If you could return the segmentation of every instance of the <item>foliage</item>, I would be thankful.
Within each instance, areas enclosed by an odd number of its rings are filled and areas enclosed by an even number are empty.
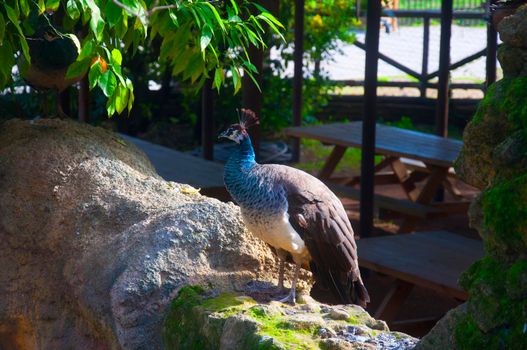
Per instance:
[[[338,42],[353,43],[355,36],[351,30],[353,26],[357,26],[361,23],[355,18],[355,1],[345,0],[306,0],[305,5],[304,36],[304,43],[305,59],[310,63],[314,63],[323,59],[328,60],[330,51],[338,50]],[[286,28],[294,28],[294,0],[284,0],[279,17],[281,22],[285,24]],[[279,47],[282,59],[286,62],[292,61],[292,56],[294,41],[294,32],[290,31],[285,34],[285,43]]]
[[[337,83],[326,78],[320,67],[320,60],[331,62],[331,53],[338,49],[338,42],[351,43],[356,39],[351,29],[359,24],[358,20],[354,19],[355,11],[354,1],[344,0],[330,0],[314,1],[308,0],[305,5],[306,12],[304,26],[304,62],[308,64],[304,65],[303,100],[303,122],[307,124],[317,122],[317,114],[323,107],[327,105],[329,96],[335,89]],[[291,105],[292,97],[292,80],[287,70],[293,63],[294,39],[294,31],[290,30],[284,33],[285,41],[275,43],[272,57],[268,57],[262,77],[262,91],[264,91],[262,111],[262,121],[261,126],[264,133],[274,133],[291,124],[292,111]],[[240,99],[235,97],[222,96],[217,103],[224,108],[216,108],[218,125],[232,123],[232,115],[223,115],[221,110],[230,111],[240,105]],[[294,28],[294,0],[284,0],[281,4],[278,19],[288,28]]]
[[[172,0],[5,0],[0,8],[0,89],[12,83],[12,69],[17,63],[21,72],[25,69],[17,58],[24,57],[24,62],[31,62],[28,38],[39,33],[40,28],[35,26],[35,18],[45,21],[57,35],[75,37],[84,32],[79,53],[75,62],[69,66],[66,77],[76,77],[89,71],[90,88],[99,87],[108,99],[106,108],[109,115],[131,109],[134,100],[133,85],[122,68],[123,62],[156,40],[159,46],[159,60],[170,66],[172,74],[199,87],[205,84],[207,78],[211,79],[213,87],[219,90],[229,75],[232,80],[235,93],[240,89],[242,73],[253,78],[257,72],[247,53],[247,48],[251,45],[261,48],[265,47],[263,38],[264,26],[268,26],[273,34],[280,36],[279,30],[283,27],[272,15],[259,5],[243,0],[236,1]]]

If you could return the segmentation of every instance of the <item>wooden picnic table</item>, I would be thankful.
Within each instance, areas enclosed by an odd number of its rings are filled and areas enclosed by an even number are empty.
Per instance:
[[[360,266],[395,278],[393,285],[387,292],[379,307],[375,313],[375,317],[390,322],[394,320],[401,306],[414,286],[429,288],[460,300],[467,300],[468,294],[458,285],[458,278],[471,264],[483,257],[484,253],[482,241],[443,231],[433,231],[398,235],[394,235],[359,239],[357,242]]]
[[[453,172],[451,168],[462,146],[462,141],[395,127],[377,124],[375,148],[376,154],[383,156],[383,160],[375,166],[375,185],[396,183],[400,185],[406,196],[406,200],[375,194],[375,204],[380,207],[405,214],[407,217],[400,229],[400,232],[412,231],[419,218],[425,218],[430,215],[453,212],[465,212],[468,207],[468,202],[458,200],[450,202],[433,202],[435,196],[442,187],[458,199],[462,199],[461,194],[452,182]],[[292,137],[314,139],[333,146],[333,150],[317,176],[324,181],[332,183],[332,189],[342,194],[358,199],[360,191],[352,186],[360,183],[360,177],[337,179],[332,177],[335,169],[348,147],[355,147],[360,148],[362,144],[362,122],[340,123],[286,128],[285,134]],[[423,186],[415,186],[419,181],[424,181]]]

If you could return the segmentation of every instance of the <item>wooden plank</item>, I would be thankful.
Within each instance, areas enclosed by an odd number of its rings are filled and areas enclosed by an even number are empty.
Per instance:
[[[426,218],[430,215],[440,213],[439,209],[429,206],[409,201],[409,200],[390,197],[378,194],[374,194],[374,205],[379,208],[383,208],[413,217],[422,218]],[[337,184],[327,183],[328,187],[336,193],[353,199],[360,200],[360,191],[359,189]]]
[[[175,182],[188,184],[194,187],[203,189],[207,188],[218,189],[224,188],[223,177],[223,165],[215,162],[209,161],[165,147],[132,137],[126,135],[120,134],[121,137],[128,142],[134,144],[144,152],[157,170],[158,174],[166,180]]]
[[[441,137],[434,135],[377,124],[375,146],[375,153],[397,157],[404,157],[422,161],[429,164],[446,167],[451,167],[459,152],[462,146],[461,141]],[[288,136],[294,137],[315,139],[326,143],[348,147],[362,147],[362,122],[357,122],[328,124],[311,126],[287,128],[285,131]]]
[[[466,301],[467,293],[460,288],[457,283],[460,274],[464,271],[474,262],[483,256],[483,245],[481,241],[468,238],[444,231],[434,231],[400,235],[395,235],[361,239],[357,241],[359,256],[359,265],[413,284],[443,292],[451,296]]]

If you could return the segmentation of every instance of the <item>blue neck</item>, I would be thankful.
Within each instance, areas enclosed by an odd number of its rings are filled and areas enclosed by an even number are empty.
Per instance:
[[[238,165],[239,168],[244,169],[253,167],[256,163],[254,150],[249,136],[247,135],[240,143],[236,148],[229,158],[228,164],[233,165]]]

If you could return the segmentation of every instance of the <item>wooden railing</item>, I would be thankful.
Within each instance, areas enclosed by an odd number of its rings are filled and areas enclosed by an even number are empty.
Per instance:
[[[421,97],[426,97],[426,88],[437,88],[438,84],[430,82],[430,80],[439,76],[439,69],[430,73],[428,64],[429,59],[430,24],[432,19],[439,19],[441,16],[441,10],[385,10],[382,14],[393,16],[399,18],[421,18],[423,21],[423,43],[421,72],[418,72],[398,61],[380,52],[379,53],[379,59],[385,62],[418,80],[418,82],[388,82],[378,81],[378,86],[414,87],[419,88]],[[453,19],[475,19],[482,20],[486,19],[486,12],[479,10],[461,11],[454,11],[453,15]],[[487,55],[488,47],[487,47],[460,60],[449,65],[449,71],[454,70],[479,58]],[[474,89],[479,89],[484,90],[487,84],[483,83],[455,83],[450,85],[451,88]],[[338,81],[346,85],[357,86],[363,85],[364,81],[347,80],[349,81]],[[364,50],[366,49],[365,43],[356,40],[354,45]],[[488,65],[492,65],[492,60],[487,60],[487,70],[493,70]],[[493,39],[489,38],[489,45]],[[495,70],[495,59],[494,61],[494,72]]]

